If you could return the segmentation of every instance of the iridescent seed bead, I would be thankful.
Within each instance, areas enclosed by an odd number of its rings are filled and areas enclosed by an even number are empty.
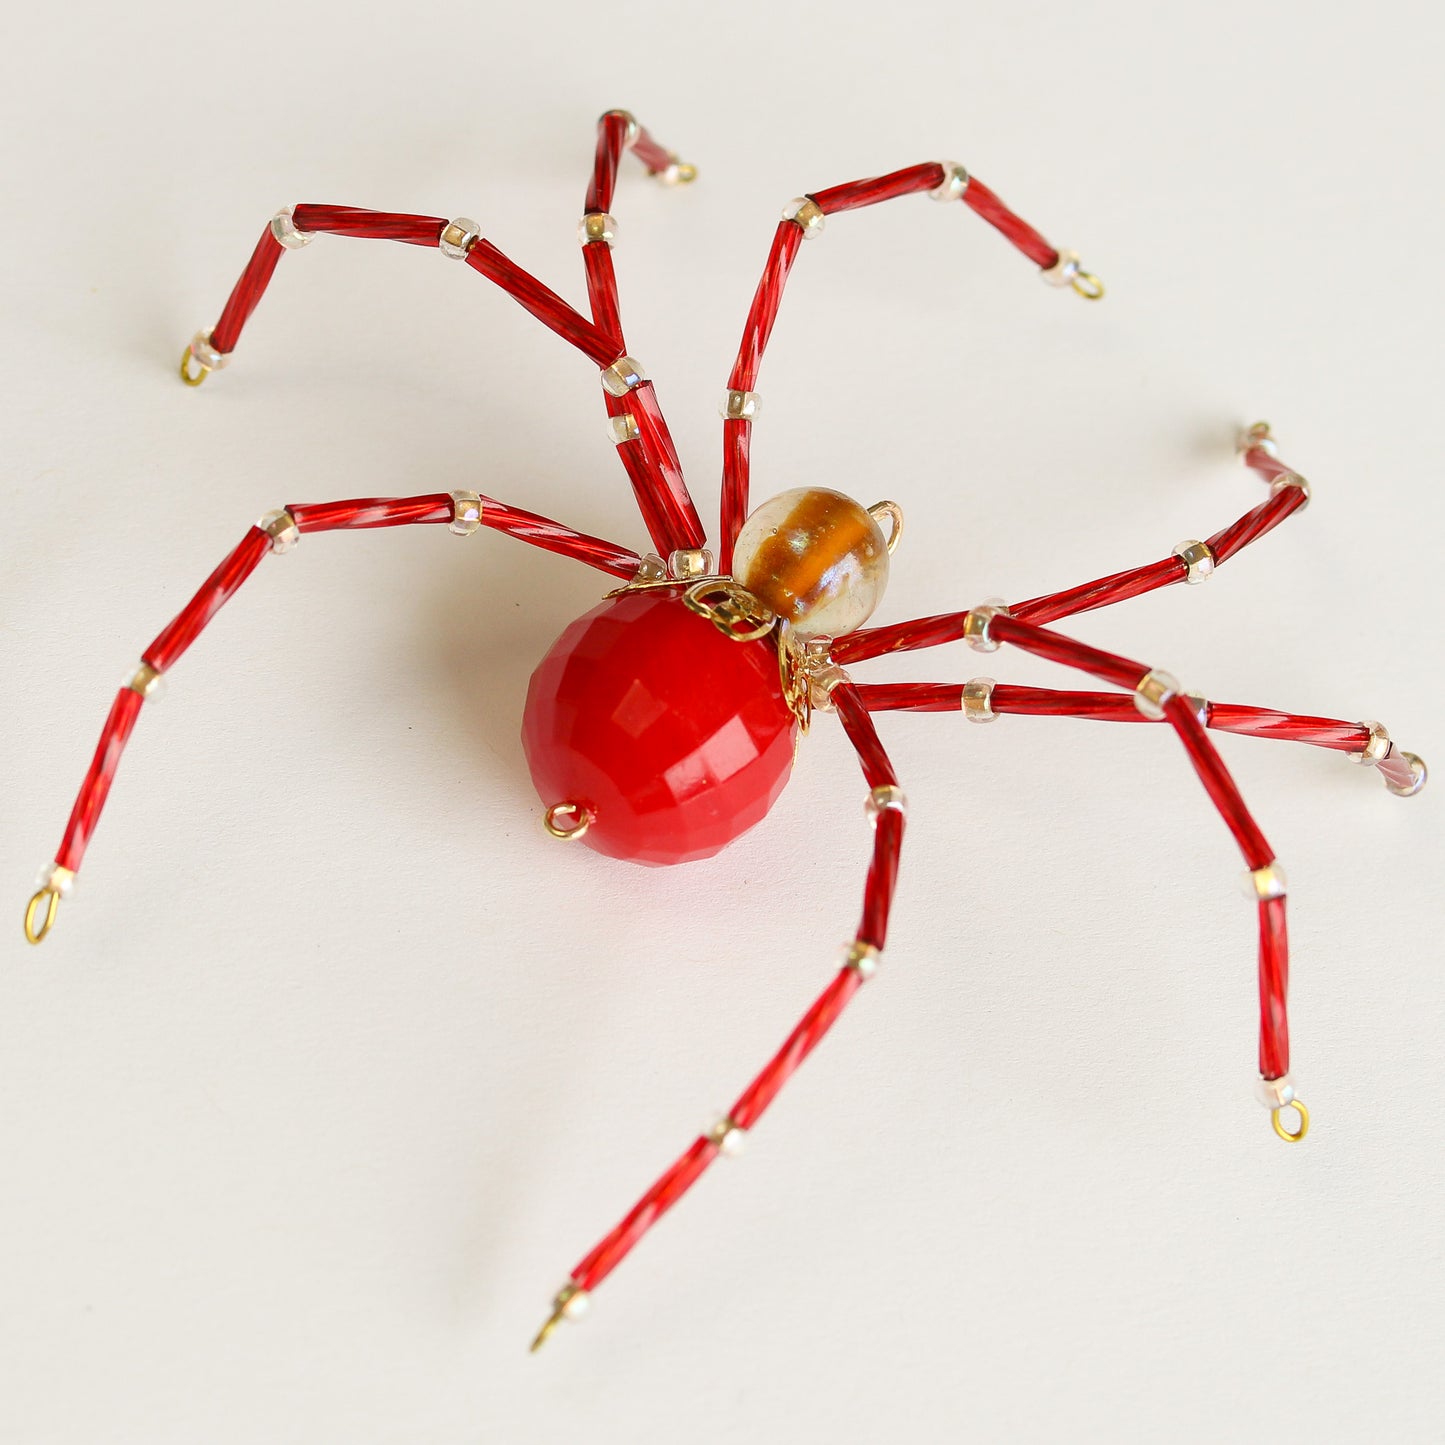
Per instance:
[[[728,1157],[736,1157],[742,1153],[746,1143],[747,1131],[739,1126],[727,1115],[716,1120],[705,1136],[718,1150],[721,1155]]]
[[[594,243],[603,243],[610,247],[615,243],[617,232],[617,223],[610,214],[603,212],[588,212],[581,218],[578,228],[579,239],[583,245]]]
[[[1176,545],[1172,554],[1182,560],[1187,567],[1185,579],[1188,585],[1197,585],[1207,580],[1214,572],[1216,565],[1215,556],[1206,543],[1196,540],[1186,540]]]
[[[604,390],[616,397],[622,397],[638,385],[647,380],[645,371],[639,362],[629,356],[624,355],[600,371],[600,379]]]
[[[812,239],[821,234],[825,228],[826,216],[821,207],[810,197],[804,196],[795,199],[787,203],[782,212],[782,219],[794,222],[802,231],[804,239]]]
[[[267,534],[271,541],[271,549],[274,553],[281,554],[291,550],[299,543],[300,533],[290,513],[282,508],[265,514],[255,523],[256,527]]]
[[[449,221],[443,228],[439,236],[438,245],[442,254],[451,259],[465,261],[472,246],[480,237],[480,226],[476,221],[465,217],[458,217]]]
[[[1071,250],[1059,250],[1054,265],[1041,270],[1041,277],[1048,284],[1055,287],[1064,287],[1071,286],[1080,274],[1081,260],[1078,252]]]
[[[1181,691],[1180,683],[1169,673],[1156,669],[1147,673],[1135,687],[1134,694],[1135,705],[1141,714],[1152,721],[1160,721],[1165,715],[1163,706]]]
[[[222,369],[228,365],[230,358],[229,353],[222,353],[211,342],[212,331],[208,329],[197,333],[189,344],[189,354],[204,371],[212,371]]]
[[[1264,1106],[1273,1111],[1293,1104],[1298,1096],[1292,1077],[1288,1072],[1275,1079],[1260,1078],[1256,1085],[1256,1096]]]
[[[761,399],[756,391],[730,389],[725,391],[719,410],[722,417],[727,420],[754,420],[759,412]]]
[[[299,249],[311,243],[317,234],[300,231],[294,224],[294,206],[288,206],[277,212],[273,217],[270,223],[271,232],[275,240],[286,249]]]
[[[165,688],[165,679],[157,669],[142,660],[123,680],[123,686],[136,693],[145,701],[156,701],[163,695]]]
[[[876,825],[879,818],[885,811],[894,810],[905,816],[907,811],[907,798],[902,788],[895,784],[885,784],[872,789],[865,801],[865,811],[870,821]]]
[[[668,571],[670,576],[679,580],[693,580],[713,575],[714,559],[710,550],[705,549],[682,549],[672,552],[668,559]]]
[[[875,944],[856,940],[844,946],[841,966],[854,972],[865,982],[876,973],[882,951]]]
[[[453,504],[453,517],[448,529],[456,535],[469,535],[478,530],[482,523],[482,506],[480,497],[475,491],[455,490],[449,493]]]
[[[608,435],[615,445],[619,446],[638,439],[640,432],[635,416],[630,413],[621,413],[607,418]]]
[[[967,720],[976,723],[987,723],[996,720],[998,715],[992,708],[992,696],[996,683],[994,679],[986,677],[980,677],[971,680],[964,685],[961,701],[962,709]]]
[[[994,597],[971,609],[964,618],[963,640],[974,650],[987,653],[998,650],[1000,643],[990,635],[990,624],[995,616],[1010,616],[1009,610],[1003,598]]]
[[[1366,766],[1375,766],[1389,754],[1391,747],[1391,739],[1387,730],[1379,721],[1369,720],[1362,720],[1359,726],[1368,730],[1370,736],[1361,751],[1346,753],[1347,759],[1353,763]]]
[[[970,179],[969,174],[963,166],[954,161],[943,161],[938,163],[943,167],[944,178],[940,185],[927,192],[931,200],[944,203],[960,199],[967,189]]]
[[[1246,897],[1255,901],[1268,901],[1287,896],[1287,880],[1281,864],[1276,859],[1271,862],[1257,869],[1246,871],[1241,877],[1241,885]]]

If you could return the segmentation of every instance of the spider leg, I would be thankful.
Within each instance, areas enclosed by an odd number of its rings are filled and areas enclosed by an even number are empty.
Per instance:
[[[1182,541],[1168,558],[1010,606],[1013,617],[1039,624],[1050,623],[1071,615],[1102,608],[1179,582],[1198,583],[1208,580],[1216,568],[1308,505],[1311,490],[1304,478],[1281,462],[1267,423],[1257,423],[1241,434],[1238,448],[1246,464],[1271,488],[1269,498],[1204,541]],[[839,640],[834,649],[835,660],[844,665],[891,652],[915,650],[961,639],[968,613],[961,611],[857,631]]]
[[[855,691],[869,711],[960,711],[972,721],[989,722],[1003,715],[1057,716],[1125,723],[1158,723],[1165,719],[1141,712],[1132,693],[1064,691],[997,683],[989,678],[976,678],[965,684],[950,683],[855,684]],[[1381,724],[1370,721],[1354,722],[1211,701],[1198,694],[1189,694],[1201,722],[1209,729],[1248,736],[1298,742],[1344,754],[1351,762],[1376,767],[1389,790],[1399,796],[1412,796],[1423,788],[1428,774],[1422,759],[1397,747]]]
[[[144,701],[157,695],[162,679],[269,552],[288,552],[305,532],[443,523],[464,536],[485,525],[536,546],[577,559],[617,577],[632,579],[642,560],[630,551],[472,492],[458,491],[403,498],[369,498],[317,504],[291,504],[259,519],[181,611],[145,650],[134,673],[122,684],[113,703],[54,860],[45,871],[24,915],[27,941],[39,944],[53,927],[60,899],[70,890]]]
[[[1101,299],[1105,291],[1098,278],[1080,268],[1078,254],[1057,249],[957,162],[925,162],[886,175],[835,186],[799,197],[785,208],[751,304],[723,403],[724,430],[720,552],[722,570],[730,571],[735,540],[748,512],[751,432],[760,399],[754,390],[761,361],[777,316],[787,278],[802,242],[820,235],[828,216],[908,195],[926,193],[939,202],[960,199],[1040,268],[1046,281],[1073,288],[1088,299]]]
[[[492,281],[550,329],[586,355],[599,369],[604,389],[618,397],[641,394],[634,410],[658,452],[632,480],[650,537],[662,552],[703,546],[704,532],[681,477],[662,416],[643,372],[626,353],[620,337],[588,319],[481,236],[478,224],[466,218],[450,219],[343,207],[305,204],[281,210],[268,224],[213,329],[197,333],[181,357],[180,375],[189,385],[198,385],[228,362],[248,320],[264,294],[283,252],[307,245],[319,234],[390,240],[440,250]],[[658,458],[671,458],[666,468]]]
[[[652,176],[669,185],[691,182],[697,172],[659,145],[627,111],[611,110],[599,117],[594,165],[579,226],[591,313],[596,326],[616,340],[621,351],[626,351],[612,250],[618,227],[610,212],[623,151],[634,150]],[[652,381],[642,378],[626,392],[603,385],[611,435],[653,537],[690,538],[685,543],[673,541],[672,546],[701,547],[705,539],[684,480],[676,448],[657,401]],[[641,378],[641,369],[634,360],[631,365]]]
[[[823,1038],[862,985],[874,972],[885,942],[904,829],[904,797],[870,717],[849,683],[842,679],[831,690],[831,700],[856,751],[870,790],[866,804],[874,826],[873,850],[865,888],[862,917],[852,942],[845,947],[842,967],[759,1074],[748,1084],[726,1115],[700,1137],[663,1173],[615,1228],[576,1266],[554,1303],[553,1312],[533,1342],[533,1351],[541,1346],[563,1318],[575,1318],[586,1306],[588,1297],[719,1156],[737,1152],[747,1131],[753,1128],[793,1074]]]
[[[1276,1132],[1290,1141],[1302,1137],[1308,1126],[1308,1115],[1297,1102],[1289,1075],[1289,1043],[1287,1009],[1288,956],[1285,879],[1273,849],[1249,811],[1226,766],[1208,737],[1197,698],[1184,692],[1170,675],[1011,616],[1004,608],[984,605],[968,614],[963,637],[977,650],[989,652],[1008,642],[1044,659],[1074,668],[1127,691],[1138,710],[1171,724],[1246,862],[1246,895],[1257,904],[1259,931],[1259,1067],[1262,1096],[1271,1109]],[[1292,1132],[1281,1121],[1281,1111],[1292,1106],[1298,1108],[1299,1127]],[[941,700],[935,692],[915,694],[916,703]],[[960,702],[967,698],[969,689],[959,689]]]

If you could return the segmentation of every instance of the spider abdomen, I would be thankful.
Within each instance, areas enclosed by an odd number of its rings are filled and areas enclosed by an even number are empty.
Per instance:
[[[763,818],[788,781],[798,724],[784,694],[777,647],[771,635],[739,641],[684,604],[686,584],[622,591],[566,627],[530,679],[521,735],[533,782],[549,811],[549,829],[559,836],[575,836],[606,855],[654,866],[709,858]]]

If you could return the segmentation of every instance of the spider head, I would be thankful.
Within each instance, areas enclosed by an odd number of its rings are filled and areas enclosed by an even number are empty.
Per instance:
[[[868,509],[837,491],[811,487],[785,491],[757,508],[744,523],[735,544],[733,572],[737,580],[785,621],[798,636],[842,636],[861,627],[880,602],[888,581],[889,557],[901,533],[902,515],[896,504],[884,501]],[[886,537],[881,522],[889,518],[892,530]]]

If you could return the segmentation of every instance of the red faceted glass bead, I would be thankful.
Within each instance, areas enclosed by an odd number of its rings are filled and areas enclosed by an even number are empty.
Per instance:
[[[655,866],[709,858],[764,817],[788,780],[798,724],[783,695],[777,648],[770,636],[743,642],[724,635],[710,620],[686,607],[680,586],[632,591],[608,599],[565,629],[531,677],[523,720],[523,744],[534,784],[548,807],[568,802],[585,809],[591,821],[581,840],[605,855]]]

